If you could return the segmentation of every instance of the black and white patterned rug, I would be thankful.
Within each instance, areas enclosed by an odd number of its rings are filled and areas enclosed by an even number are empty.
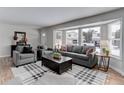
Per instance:
[[[74,65],[72,66],[72,70],[68,70],[68,71],[60,75],[57,74],[50,70],[50,69],[43,66],[41,66],[41,62],[39,61],[40,62],[32,63],[27,65],[21,66],[17,68],[16,67],[12,67],[12,71],[15,77],[19,77],[24,85],[35,84],[45,85],[43,84],[52,85],[50,84],[59,85],[85,85],[83,84],[90,85],[100,85],[104,84],[107,76],[108,75],[104,73],[104,72],[96,70],[89,69],[82,66]]]

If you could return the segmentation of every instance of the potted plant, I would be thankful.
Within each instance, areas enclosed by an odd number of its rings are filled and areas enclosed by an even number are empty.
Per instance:
[[[108,56],[110,52],[110,50],[108,49],[106,49],[106,55]]]
[[[53,54],[53,58],[56,59],[61,59],[61,54],[57,52],[54,52]]]
[[[102,51],[105,55],[106,51],[106,48],[102,48]]]

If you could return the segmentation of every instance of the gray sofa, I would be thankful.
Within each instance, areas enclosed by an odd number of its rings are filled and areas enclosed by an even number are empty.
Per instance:
[[[73,63],[84,66],[90,68],[92,68],[97,64],[98,58],[95,54],[94,52],[93,52],[88,55],[86,55],[86,50],[90,48],[92,48],[95,52],[95,47],[93,46],[67,46],[67,51],[63,51],[59,52],[64,56],[67,56],[72,58]]]
[[[17,67],[21,65],[22,65],[29,63],[37,61],[36,60],[35,52],[29,53],[22,53],[23,49],[24,46],[17,46],[17,48],[14,52],[13,50],[13,61],[15,66]]]

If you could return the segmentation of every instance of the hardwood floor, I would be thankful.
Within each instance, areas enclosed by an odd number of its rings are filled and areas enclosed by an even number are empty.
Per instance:
[[[12,60],[12,59],[8,57],[9,58],[0,58],[0,84],[4,84],[5,82],[14,78],[13,74],[11,70],[12,65],[13,67]],[[108,71],[109,72],[105,72],[109,75],[108,76],[106,80],[106,83],[104,84],[111,85],[123,85],[124,83],[124,76],[122,76],[117,72],[110,68]]]
[[[0,84],[4,84],[4,82],[8,81],[6,80],[11,80],[13,77],[14,79],[14,77],[11,70],[12,63],[12,59],[10,58],[0,58]]]
[[[106,81],[106,84],[115,85],[124,85],[124,76],[123,76],[117,72],[110,68],[107,73],[108,75],[108,77]]]

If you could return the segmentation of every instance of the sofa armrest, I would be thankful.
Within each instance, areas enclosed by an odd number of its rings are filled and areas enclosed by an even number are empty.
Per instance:
[[[37,50],[32,50],[34,55],[34,61],[37,61]]]
[[[13,51],[13,61],[15,65],[16,65],[18,61],[20,58],[20,53],[17,51]]]
[[[90,64],[97,64],[98,60],[98,58],[95,52],[93,52],[89,54],[89,60]]]

